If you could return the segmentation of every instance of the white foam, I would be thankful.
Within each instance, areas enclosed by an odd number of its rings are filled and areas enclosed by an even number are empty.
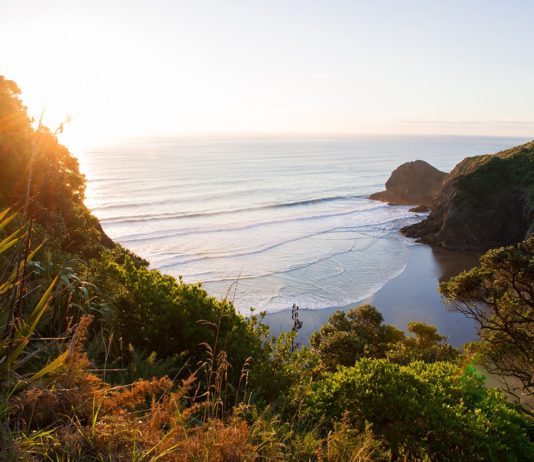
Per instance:
[[[113,238],[151,262],[152,266],[174,275],[184,275],[187,281],[204,281],[208,292],[225,297],[230,284],[239,279],[235,304],[244,312],[251,306],[272,311],[288,308],[295,302],[302,308],[319,308],[347,305],[369,296],[402,271],[409,258],[411,241],[399,235],[400,227],[425,217],[409,212],[409,207],[393,207],[366,199],[367,195],[381,188],[394,168],[406,161],[423,158],[441,169],[449,169],[477,146],[475,152],[494,152],[500,147],[483,138],[476,142],[452,138],[362,137],[325,140],[264,140],[256,142],[235,140],[190,142],[171,140],[127,144],[86,154],[81,165],[88,178],[87,203],[102,221],[105,231]]]

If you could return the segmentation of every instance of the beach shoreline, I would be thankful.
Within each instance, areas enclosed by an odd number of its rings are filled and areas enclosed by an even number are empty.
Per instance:
[[[440,333],[447,336],[450,343],[456,347],[476,339],[476,332],[474,323],[461,314],[447,311],[438,290],[439,283],[477,265],[479,255],[474,253],[455,252],[433,247],[423,244],[415,244],[409,248],[411,253],[408,263],[402,272],[387,282],[371,296],[345,306],[331,307],[319,309],[299,309],[299,318],[303,323],[297,341],[302,344],[308,344],[310,335],[326,322],[332,313],[339,310],[346,311],[366,303],[372,304],[383,314],[385,322],[406,331],[408,322],[416,320],[436,325]],[[282,310],[277,312],[266,314],[264,321],[270,328],[273,335],[292,329],[291,310]]]

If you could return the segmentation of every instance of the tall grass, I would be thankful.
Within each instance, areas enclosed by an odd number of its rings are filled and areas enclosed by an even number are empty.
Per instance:
[[[68,352],[64,352],[38,370],[30,373],[25,366],[43,351],[42,347],[29,349],[29,344],[37,329],[39,323],[48,307],[59,277],[53,279],[33,307],[24,306],[31,289],[29,285],[29,264],[41,247],[31,250],[31,222],[18,226],[14,230],[6,231],[16,218],[16,214],[7,209],[0,212],[0,232],[7,234],[0,242],[0,261],[2,265],[0,284],[0,422],[1,441],[0,456],[6,456],[10,450],[9,440],[10,430],[10,411],[12,399],[21,388],[37,381],[61,367],[67,357]]]

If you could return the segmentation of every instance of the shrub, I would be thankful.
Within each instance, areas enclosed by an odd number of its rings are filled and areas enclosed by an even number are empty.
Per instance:
[[[484,387],[482,377],[469,368],[462,372],[455,366],[449,363],[439,363],[427,364],[419,361],[406,366],[393,364],[383,359],[362,359],[353,367],[346,367],[327,375],[313,386],[306,400],[306,412],[316,421],[323,421],[327,429],[331,427],[345,415],[356,429],[364,430],[367,422],[371,424],[374,431],[386,441],[394,456],[404,456],[411,460],[428,457],[432,460],[528,460],[534,456],[534,446],[527,437],[528,419],[506,401],[502,393]]]

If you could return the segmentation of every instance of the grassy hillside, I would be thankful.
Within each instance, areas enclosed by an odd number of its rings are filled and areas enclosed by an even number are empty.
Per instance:
[[[305,461],[394,460],[531,460],[534,456],[531,413],[508,400],[502,392],[484,387],[484,379],[472,368],[476,348],[457,351],[431,326],[418,322],[410,323],[407,333],[385,323],[381,314],[369,304],[336,314],[313,336],[312,348],[294,348],[294,332],[271,338],[260,314],[245,317],[237,313],[230,302],[210,297],[199,284],[189,284],[149,269],[145,261],[110,241],[83,203],[85,183],[75,159],[47,128],[32,126],[14,83],[0,77],[0,384],[0,460],[55,461],[231,461],[276,460]]]

